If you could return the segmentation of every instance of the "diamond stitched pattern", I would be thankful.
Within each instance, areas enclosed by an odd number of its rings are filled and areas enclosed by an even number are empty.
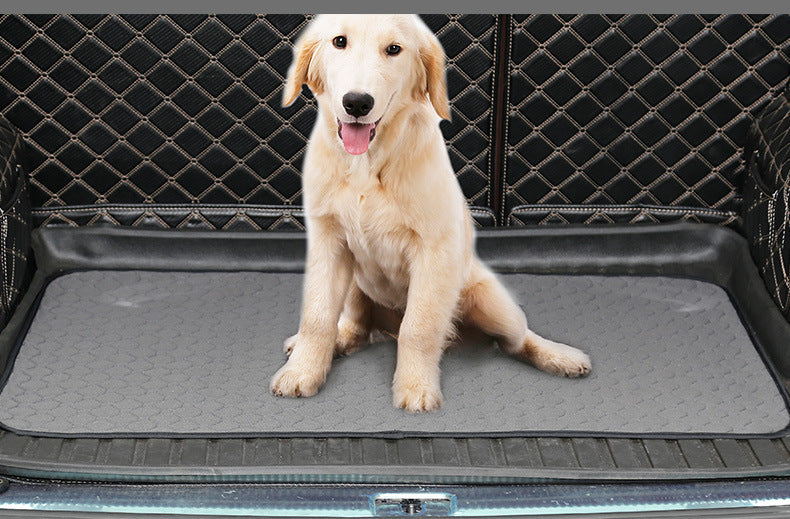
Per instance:
[[[31,223],[30,204],[25,173],[21,164],[24,144],[19,133],[4,118],[0,117],[0,261],[3,265],[0,269],[0,328],[4,325],[13,312],[19,299],[23,294],[26,287],[28,271]]]
[[[300,168],[306,142],[315,117],[315,102],[309,95],[301,96],[291,108],[280,108],[281,88],[292,56],[292,44],[310,17],[301,15],[231,16],[13,16],[0,17],[0,109],[32,143],[31,186],[34,206],[49,208],[57,220],[69,219],[56,207],[104,204],[202,204],[276,206],[285,210],[302,202]],[[454,112],[453,122],[443,125],[456,171],[471,204],[486,205],[489,195],[489,140],[495,17],[429,15],[425,20],[448,48],[448,76]]]
[[[745,202],[744,219],[746,234],[750,242],[752,254],[769,291],[785,317],[790,319],[790,242],[788,233],[790,223],[790,82],[783,93],[776,97],[763,111],[753,127],[750,135],[749,158],[749,175],[746,182],[744,198]]]
[[[452,120],[442,122],[441,126],[448,148],[453,167],[470,205],[490,208],[492,125],[491,116],[493,100],[494,56],[496,41],[496,17],[487,15],[424,15],[423,19],[431,30],[435,32],[447,54],[447,71],[448,91],[452,112]]]
[[[720,220],[732,222],[740,207],[740,189],[743,179],[742,151],[751,119],[787,77],[790,70],[790,16],[717,15],[629,16],[535,16],[514,16],[510,51],[509,102],[505,187],[506,215],[517,206],[552,205],[643,206],[636,218],[661,219],[645,206],[704,208],[722,211]],[[567,222],[572,218],[555,212],[549,221],[528,219],[527,223]],[[688,211],[687,219],[698,219],[694,211]],[[615,215],[598,221],[624,219]]]
[[[286,110],[279,106],[282,80],[290,60],[289,43],[306,21],[305,16],[185,16],[4,16],[0,22],[0,107],[32,143],[31,179],[33,204],[44,207],[109,203],[220,203],[292,204],[299,199],[300,185],[298,170],[305,141],[314,116],[313,101],[302,99]]]
[[[65,213],[57,213],[57,206],[132,204],[215,204],[281,208],[284,214],[300,203],[299,165],[316,109],[313,100],[302,97],[290,111],[279,108],[279,89],[291,58],[291,43],[309,16],[99,16],[0,16],[0,108],[32,143],[32,193],[34,205],[48,208],[55,221],[70,221]],[[737,223],[742,172],[740,155],[747,121],[788,73],[788,16],[514,16],[508,93],[504,221],[510,223],[625,221],[622,212],[601,212],[600,206],[636,206],[639,220],[663,220],[650,206],[672,206],[685,219]],[[493,58],[498,38],[494,16],[424,16],[447,50],[453,121],[441,123],[455,168],[470,205],[490,206]],[[572,209],[551,211],[549,219],[526,217],[535,204]],[[595,206],[593,218],[579,218],[578,204]],[[681,211],[685,207],[712,211]]]

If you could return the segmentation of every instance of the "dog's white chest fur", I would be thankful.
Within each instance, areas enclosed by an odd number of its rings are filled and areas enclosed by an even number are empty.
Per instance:
[[[378,303],[387,307],[399,309],[405,308],[409,281],[409,258],[407,254],[410,241],[415,233],[402,220],[403,215],[393,210],[391,196],[375,176],[361,176],[349,179],[344,191],[343,202],[338,208],[340,224],[345,232],[347,244],[354,258],[354,275],[359,287],[372,299]]]

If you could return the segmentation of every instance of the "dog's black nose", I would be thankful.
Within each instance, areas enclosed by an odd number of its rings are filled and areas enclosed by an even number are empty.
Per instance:
[[[374,103],[374,98],[368,94],[363,93],[349,92],[343,96],[342,101],[343,106],[347,114],[356,117],[361,117],[367,115],[373,107]]]

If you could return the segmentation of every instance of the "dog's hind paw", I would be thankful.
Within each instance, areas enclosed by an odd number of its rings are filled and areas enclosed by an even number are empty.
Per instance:
[[[531,360],[535,366],[542,370],[559,376],[563,376],[573,378],[585,376],[591,371],[591,362],[590,357],[579,349],[560,343],[544,339],[544,344],[539,353],[535,354]]]
[[[338,331],[334,351],[334,356],[337,357],[347,356],[359,350],[368,343],[370,335],[369,331],[354,323],[341,318],[338,327]]]

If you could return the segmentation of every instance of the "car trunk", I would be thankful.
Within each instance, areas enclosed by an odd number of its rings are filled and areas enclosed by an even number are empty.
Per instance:
[[[589,352],[594,367],[588,378],[555,378],[505,355],[488,338],[464,329],[441,363],[445,404],[440,411],[413,415],[393,408],[390,391],[396,340],[381,333],[363,350],[335,361],[325,388],[308,400],[271,396],[267,382],[285,359],[281,343],[297,330],[306,244],[299,171],[316,104],[305,94],[292,108],[279,107],[282,78],[290,60],[290,43],[309,18],[301,16],[3,16],[0,40],[10,51],[0,57],[0,110],[9,121],[3,191],[4,309],[9,321],[0,335],[0,363],[5,367],[0,394],[0,465],[9,477],[74,481],[475,485],[554,481],[639,481],[767,477],[787,474],[790,464],[788,389],[790,363],[785,232],[787,223],[786,94],[790,43],[788,16],[425,16],[446,47],[453,122],[441,123],[458,176],[478,227],[477,250],[517,298],[535,331]]]

